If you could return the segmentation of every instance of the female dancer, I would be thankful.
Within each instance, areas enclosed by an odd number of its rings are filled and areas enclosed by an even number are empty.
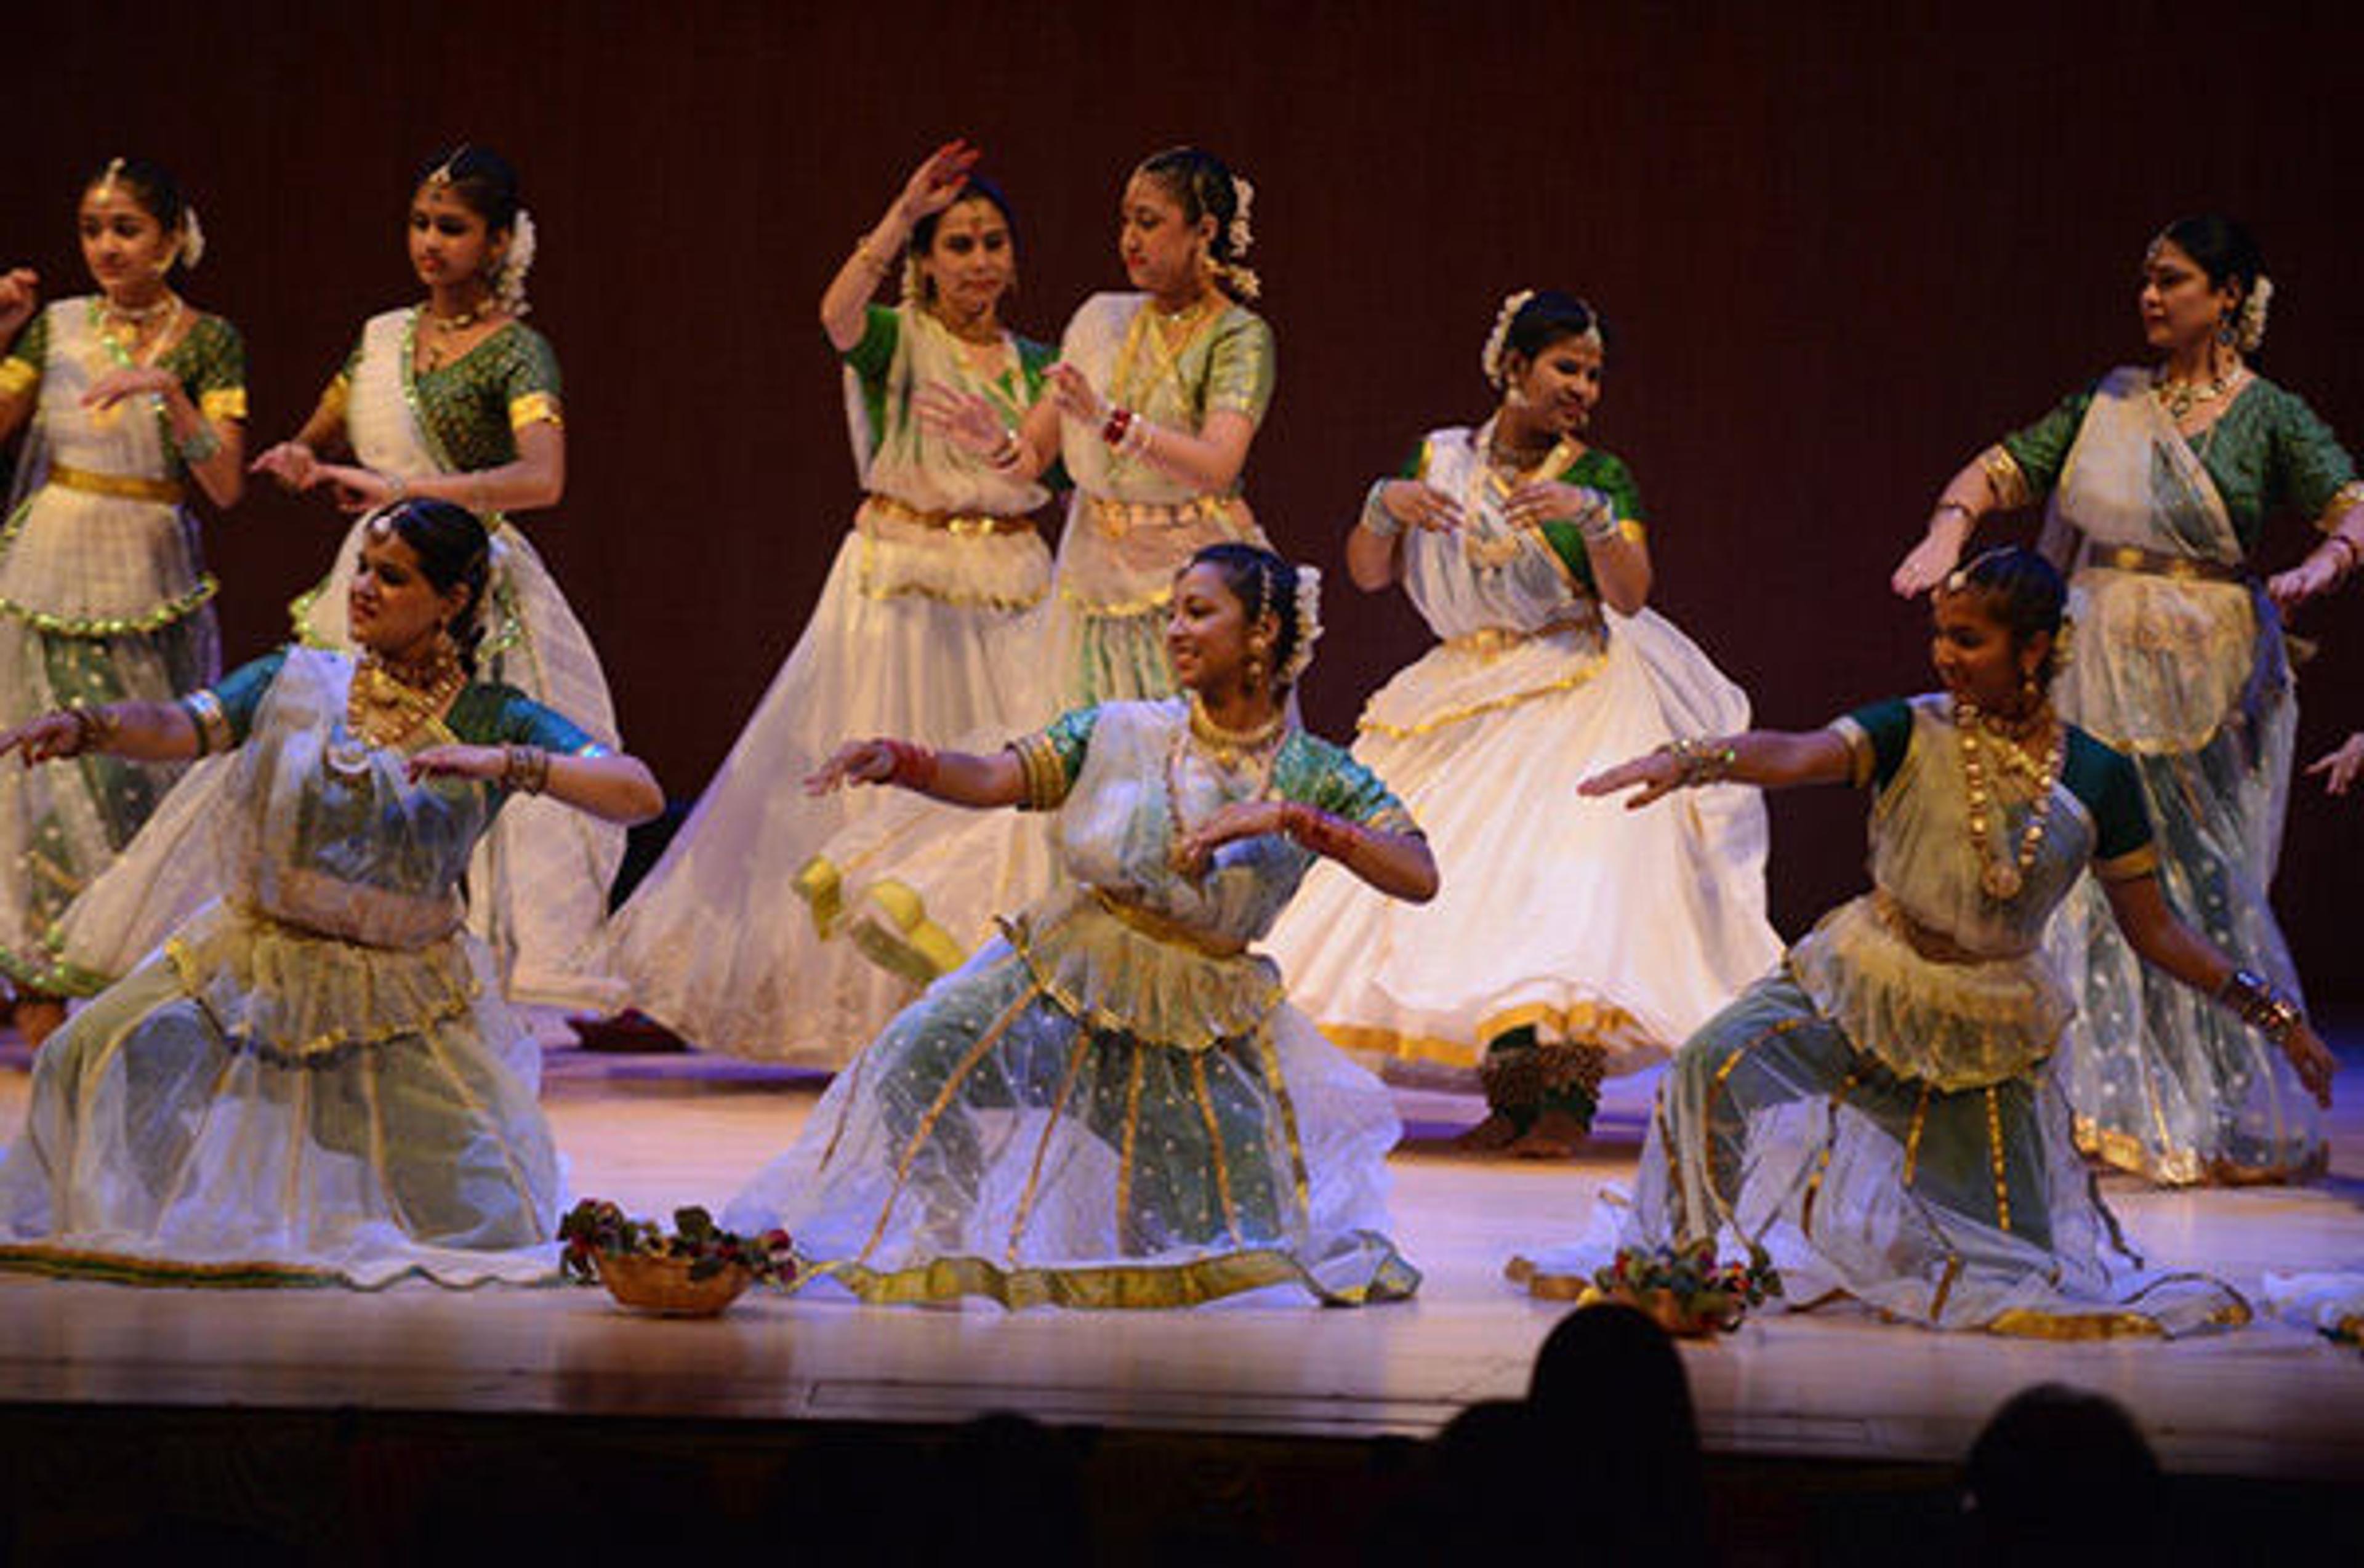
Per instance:
[[[253,467],[296,489],[329,488],[345,509],[365,511],[412,495],[451,500],[488,519],[495,541],[487,673],[581,722],[605,745],[617,744],[612,703],[592,643],[545,567],[507,514],[555,505],[563,491],[565,448],[557,361],[547,340],[525,325],[525,279],[536,245],[513,168],[491,150],[468,145],[424,168],[412,195],[408,228],[411,263],[429,300],[376,316],[297,435],[264,452]],[[605,973],[605,901],[623,851],[622,830],[532,799],[502,815],[471,875],[471,922],[496,948],[512,1000],[607,1009],[620,1004],[623,987]],[[358,525],[346,538],[329,579],[294,606],[298,637],[319,647],[350,648],[344,593],[363,540]],[[317,454],[340,440],[351,447],[354,463],[325,463]]]
[[[1070,704],[1168,695],[1176,688],[1158,630],[1177,567],[1208,542],[1263,540],[1239,489],[1249,448],[1273,395],[1273,333],[1249,307],[1260,286],[1242,260],[1250,245],[1250,186],[1210,152],[1185,147],[1152,155],[1134,171],[1123,193],[1119,248],[1135,293],[1094,295],[1074,314],[1049,376],[1052,394],[1016,425],[981,395],[947,386],[931,390],[920,409],[952,440],[1031,477],[1062,458],[1076,488],[1057,561],[1064,699]]]
[[[1585,781],[1587,795],[1634,791],[1628,806],[1644,806],[1679,787],[1727,777],[1771,786],[1847,781],[1872,787],[1871,892],[1833,911],[1767,976],[1690,1039],[1661,1087],[1623,1240],[1645,1248],[1733,1235],[1773,1253],[1791,1303],[1811,1304],[1833,1290],[1928,1326],[2068,1337],[2177,1331],[2247,1318],[2241,1297],[2204,1275],[2141,1273],[2076,1151],[2062,1088],[2046,1066],[2076,1000],[2042,943],[2050,916],[2089,867],[2124,940],[2143,960],[2273,1043],[2316,1102],[2327,1105],[2333,1060],[2294,1005],[2180,921],[2167,904],[2134,764],[2054,714],[2047,694],[2059,650],[2065,586],[2034,551],[2000,549],[1952,574],[1935,597],[1933,657],[1945,694],[1873,704],[1815,733],[1757,732],[1665,747]],[[1576,1282],[1567,1257],[1511,1267],[1547,1295]]]
[[[1402,583],[1441,640],[1372,697],[1360,722],[1355,758],[1397,783],[1455,878],[1443,898],[1418,909],[1362,899],[1334,873],[1319,870],[1275,929],[1272,945],[1302,1005],[1333,1041],[1377,1059],[1384,1072],[1477,1071],[1490,1113],[1464,1142],[1541,1158],[1569,1153],[1588,1132],[1603,1074],[1651,1065],[1778,957],[1780,945],[1764,915],[1765,811],[1754,791],[1716,789],[1633,830],[1605,807],[1567,798],[1567,779],[1682,734],[1730,732],[1747,724],[1747,698],[1669,623],[1643,607],[1652,581],[1638,493],[1626,465],[1585,437],[1602,388],[1605,347],[1597,313],[1566,294],[1523,291],[1505,300],[1481,359],[1502,403],[1484,426],[1432,431],[1399,478],[1375,483],[1346,547],[1350,572],[1366,592]]]
[[[1979,456],[1945,487],[1923,540],[1893,574],[1897,592],[1916,595],[1942,580],[1982,515],[2050,495],[2045,548],[2074,578],[2080,646],[2061,687],[2061,712],[2132,758],[2162,845],[2166,897],[2215,942],[2295,999],[2298,981],[2268,900],[2290,781],[2295,709],[2274,602],[2287,609],[2336,585],[2364,553],[2364,492],[2348,456],[2301,399],[2253,373],[2244,361],[2261,342],[2270,286],[2253,241],[2236,223],[2207,216],[2173,223],[2148,248],[2139,303],[2156,368],[2121,368]],[[2075,894],[2066,929],[2085,944],[2081,1005],[2068,1035],[2068,1094],[2085,1150],[2159,1183],[2278,1181],[2320,1170],[2328,1153],[2318,1117],[2285,1066],[2248,1031],[2138,962],[2090,888]],[[2290,508],[2314,518],[2331,537],[2303,563],[2259,590],[2253,565],[2265,517]]]
[[[36,275],[20,268],[0,278],[0,440],[30,420],[0,552],[0,726],[22,723],[50,708],[133,699],[158,702],[202,687],[219,673],[212,579],[203,569],[189,483],[225,510],[240,498],[245,398],[242,341],[228,320],[193,308],[169,286],[171,270],[195,266],[203,250],[202,230],[171,172],[150,160],[115,157],[84,189],[78,217],[84,259],[99,293],[38,306]],[[12,870],[0,887],[0,964],[18,989],[17,1024],[37,1046],[63,1018],[61,995],[96,988],[61,962],[53,924],[70,901],[126,846],[180,769],[93,755],[75,767],[36,773],[0,769],[0,862]]]
[[[822,843],[856,812],[842,796],[794,804],[781,797],[782,780],[802,779],[824,761],[813,738],[886,731],[936,744],[1020,731],[1042,717],[1029,610],[1048,592],[1051,559],[1030,517],[1049,496],[1004,461],[970,455],[921,427],[912,409],[919,388],[956,386],[1014,422],[1037,400],[1050,350],[1009,332],[998,313],[1017,277],[1015,217],[1001,192],[969,174],[977,153],[955,141],[927,158],[831,283],[820,304],[822,326],[845,362],[848,414],[866,494],[836,559],[816,613],[717,777],[660,863],[619,916],[614,940],[637,1006],[705,1049],[839,1067],[909,999],[909,984],[803,918],[788,892],[802,892],[826,923],[831,908],[825,878],[797,879]],[[867,303],[889,270],[905,278],[905,298],[892,308]]]
[[[489,541],[475,517],[451,503],[414,498],[370,517],[347,596],[359,656],[298,648],[273,654],[179,702],[126,702],[53,713],[0,737],[29,762],[105,754],[161,760],[230,751],[235,803],[212,850],[229,894],[181,929],[162,951],[79,1014],[38,1063],[25,1133],[0,1173],[0,1263],[154,1281],[379,1284],[415,1269],[449,1283],[549,1273],[559,1172],[536,1097],[540,1051],[499,997],[485,947],[463,930],[460,885],[473,848],[503,806],[537,796],[622,823],[652,816],[663,798],[650,773],[509,686],[472,680],[487,580]]]
[[[1433,862],[1403,809],[1366,769],[1288,722],[1287,699],[1318,630],[1315,576],[1254,547],[1223,543],[1202,550],[1175,581],[1165,639],[1186,696],[1084,707],[990,757],[938,751],[897,740],[846,745],[808,785],[890,782],[958,805],[1054,810],[1066,884],[1003,924],[1003,934],[898,1018],[824,1095],[795,1147],[734,1202],[728,1219],[786,1223],[813,1270],[872,1301],[911,1302],[976,1295],[1017,1306],[1169,1307],[1291,1281],[1332,1303],[1407,1296],[1419,1278],[1384,1237],[1383,1160],[1399,1129],[1387,1093],[1284,1003],[1276,966],[1246,951],[1320,854],[1393,896],[1424,900],[1437,886]]]
[[[922,389],[918,407],[931,428],[971,453],[1030,477],[1060,460],[1076,486],[1058,556],[1050,624],[1054,670],[1039,713],[1113,699],[1167,696],[1176,688],[1157,631],[1177,570],[1210,542],[1264,541],[1238,489],[1248,450],[1273,392],[1271,329],[1247,306],[1260,285],[1241,261],[1253,240],[1247,218],[1253,189],[1210,152],[1185,147],[1153,155],[1133,171],[1123,195],[1119,248],[1137,293],[1094,295],[1072,317],[1044,396],[1016,427],[983,396],[942,384]],[[871,813],[825,847],[803,879],[870,958],[913,985],[949,972],[988,930],[996,912],[1030,900],[1051,884],[1054,859],[1034,826],[983,818],[947,832],[934,806],[913,798]]]

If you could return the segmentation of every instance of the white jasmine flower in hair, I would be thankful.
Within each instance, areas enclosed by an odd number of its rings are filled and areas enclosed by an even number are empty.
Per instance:
[[[512,317],[522,317],[530,313],[525,280],[532,265],[537,249],[537,232],[530,212],[520,207],[513,223],[508,249],[499,272],[495,292],[501,308]]]
[[[2267,330],[2269,311],[2274,286],[2269,277],[2261,272],[2254,281],[2238,316],[2236,346],[2244,353],[2255,352],[2261,345]]]
[[[1296,568],[1296,604],[1298,636],[1286,668],[1280,673],[1283,682],[1293,685],[1310,664],[1315,643],[1322,633],[1320,605],[1321,573],[1317,567],[1299,563]]]
[[[1232,178],[1235,198],[1235,211],[1228,228],[1228,239],[1231,259],[1236,261],[1244,257],[1252,245],[1251,207],[1254,194],[1254,185],[1243,176],[1234,174]]]
[[[1481,367],[1489,384],[1500,388],[1504,380],[1503,363],[1509,330],[1519,311],[1534,296],[1534,289],[1518,290],[1505,297],[1481,352]]]
[[[178,252],[179,262],[184,270],[196,268],[206,251],[206,239],[195,204],[184,205],[182,224],[182,239]]]

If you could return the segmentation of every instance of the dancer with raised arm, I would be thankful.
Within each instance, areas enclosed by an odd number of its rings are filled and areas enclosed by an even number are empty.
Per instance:
[[[1051,350],[1011,332],[999,315],[1018,279],[1018,225],[1009,199],[973,172],[977,152],[954,141],[926,158],[832,279],[820,302],[821,325],[844,363],[847,412],[865,493],[807,627],[722,767],[657,866],[617,917],[615,946],[636,1006],[705,1050],[840,1067],[909,1000],[911,984],[835,936],[840,905],[828,873],[811,864],[825,842],[871,803],[859,795],[800,799],[789,785],[815,771],[840,737],[894,732],[933,746],[1023,731],[1047,715],[1035,609],[1049,589],[1052,559],[1032,521],[1049,492],[1017,473],[1010,450],[975,456],[923,426],[914,406],[931,389],[973,397],[1011,425],[1037,402]],[[902,281],[898,305],[869,303],[881,280]]]

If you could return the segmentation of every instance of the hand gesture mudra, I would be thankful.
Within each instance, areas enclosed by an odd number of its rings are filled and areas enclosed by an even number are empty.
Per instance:
[[[893,749],[881,740],[846,742],[802,783],[806,795],[819,797],[852,784],[876,784],[887,782],[893,774],[896,760]]]
[[[923,384],[913,395],[913,406],[925,430],[977,457],[990,457],[999,450],[1007,438],[1007,428],[998,413],[986,397],[935,383]]]
[[[953,203],[981,155],[981,150],[959,138],[940,145],[927,156],[908,179],[896,205],[906,221],[911,223],[941,212]]]

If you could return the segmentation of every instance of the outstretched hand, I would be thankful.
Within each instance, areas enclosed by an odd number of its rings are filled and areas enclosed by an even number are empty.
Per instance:
[[[372,512],[390,504],[399,495],[392,481],[370,469],[355,465],[327,463],[315,463],[310,484],[327,483],[334,487],[337,505],[345,512],[356,514]]]
[[[893,748],[881,740],[847,742],[802,782],[807,795],[822,796],[851,784],[876,784],[889,782],[897,762]]]
[[[2284,1052],[2296,1074],[2321,1108],[2328,1109],[2332,1104],[2332,1087],[2336,1070],[2336,1062],[2325,1042],[2310,1024],[2302,1023],[2291,1031],[2282,1043]]]
[[[981,150],[957,138],[935,148],[910,175],[898,199],[898,206],[907,221],[913,223],[944,210],[953,202],[982,154]]]
[[[1958,564],[1961,551],[1960,540],[1934,534],[1924,538],[1901,562],[1891,574],[1891,588],[1901,598],[1918,597],[1941,584]]]
[[[2364,768],[2364,729],[2350,735],[2341,746],[2313,762],[2304,770],[2309,775],[2326,774],[2325,793],[2335,796],[2345,795]]]
[[[1049,367],[1045,373],[1046,383],[1063,416],[1094,427],[1105,422],[1110,406],[1081,371],[1063,361]]]
[[[987,398],[932,382],[922,384],[914,395],[913,406],[925,430],[977,457],[990,457],[999,451],[1009,432]]]
[[[452,743],[427,747],[405,759],[406,778],[414,783],[429,777],[451,777],[490,782],[499,780],[507,766],[508,757],[505,748]]]
[[[0,734],[0,757],[14,750],[19,754],[21,763],[28,768],[40,762],[74,757],[81,751],[84,726],[69,712],[60,711],[44,715]]]
[[[1651,751],[1587,777],[1577,785],[1579,795],[1599,798],[1632,788],[1637,792],[1625,802],[1626,809],[1634,810],[1654,803],[1679,786],[1684,767],[1680,759],[1667,751]]]
[[[318,481],[320,465],[312,448],[300,441],[289,440],[277,443],[259,454],[249,465],[249,473],[272,476],[285,489],[298,492],[308,489]]]

